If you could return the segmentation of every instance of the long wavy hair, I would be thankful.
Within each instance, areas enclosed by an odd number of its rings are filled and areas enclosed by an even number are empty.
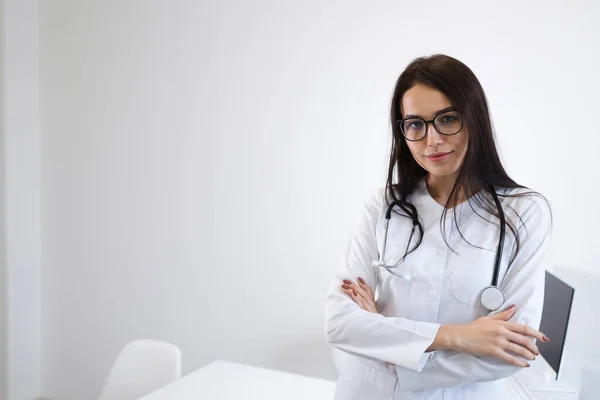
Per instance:
[[[418,83],[440,90],[463,115],[464,125],[468,130],[468,144],[466,154],[454,185],[444,209],[440,223],[444,239],[447,243],[445,232],[445,221],[450,204],[458,204],[461,196],[466,195],[470,206],[481,217],[493,223],[505,223],[516,240],[515,250],[511,262],[518,252],[520,243],[517,226],[514,221],[504,218],[504,206],[498,207],[492,195],[492,189],[500,199],[507,197],[516,197],[539,194],[517,183],[508,175],[501,162],[497,149],[487,100],[483,88],[472,70],[459,60],[443,54],[438,54],[427,57],[421,57],[412,61],[398,78],[392,98],[390,116],[393,135],[386,187],[387,196],[393,200],[404,199],[414,191],[428,172],[415,161],[397,122],[402,119],[401,104],[405,92]],[[527,190],[512,194],[504,194],[497,189],[525,188]],[[474,204],[496,218],[493,222],[480,214]],[[466,240],[462,234],[456,218],[454,224],[461,237]]]

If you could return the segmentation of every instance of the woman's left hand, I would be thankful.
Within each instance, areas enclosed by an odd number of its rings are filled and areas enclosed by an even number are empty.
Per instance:
[[[377,306],[375,301],[374,296],[370,288],[363,279],[359,277],[357,284],[352,282],[348,280],[344,280],[341,286],[343,292],[350,296],[353,301],[362,309],[369,312],[378,313]]]

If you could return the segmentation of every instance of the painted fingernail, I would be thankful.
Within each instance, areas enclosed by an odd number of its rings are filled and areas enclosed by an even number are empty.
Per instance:
[[[365,281],[361,278],[359,276],[358,280],[361,284],[365,284]]]
[[[353,295],[356,296],[358,295],[356,291],[354,289],[353,291]]]
[[[348,280],[344,280],[342,281],[346,284],[350,284],[352,283]]]
[[[348,290],[351,288],[347,285],[345,284],[341,286],[343,287],[342,288],[346,290]]]
[[[528,362],[526,365],[526,368],[529,368],[530,366],[530,365]]]
[[[515,305],[514,304],[512,305],[507,309],[510,310],[511,310],[515,308]]]
[[[550,341],[548,337],[544,335],[543,337],[543,341],[547,343],[547,342],[551,342]]]

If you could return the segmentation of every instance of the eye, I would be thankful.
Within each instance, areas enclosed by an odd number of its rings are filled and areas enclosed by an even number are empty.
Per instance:
[[[405,127],[408,129],[421,129],[423,126],[423,122],[419,120],[410,120],[405,122]]]
[[[440,120],[441,123],[450,123],[454,122],[458,119],[456,116],[452,115],[445,115],[441,117]]]
[[[445,126],[456,125],[461,123],[461,115],[456,112],[446,112],[448,113],[441,114],[436,117],[435,121],[436,125],[441,126]]]

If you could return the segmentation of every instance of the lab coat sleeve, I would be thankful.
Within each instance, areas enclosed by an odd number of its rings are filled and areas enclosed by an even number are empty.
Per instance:
[[[378,259],[378,252],[376,236],[376,226],[385,198],[384,190],[380,190],[366,203],[364,210],[359,219],[341,263],[333,279],[325,300],[325,320],[327,341],[333,346],[347,353],[373,360],[391,363],[402,367],[409,371],[420,371],[432,353],[426,351],[435,338],[440,324],[416,321],[398,317],[388,317],[362,310],[354,301],[341,290],[342,281],[346,279],[356,282],[358,277],[362,277],[374,293],[376,293],[377,277],[371,262]]]
[[[537,197],[521,215],[523,224],[519,231],[522,239],[520,250],[502,283],[506,296],[506,303],[498,312],[502,311],[514,304],[517,310],[511,320],[539,330],[543,305],[545,276],[551,235],[551,212],[546,200]],[[457,387],[472,382],[494,381],[510,376],[519,371],[521,367],[514,366],[498,358],[492,357],[480,357],[453,351],[438,351],[418,374],[400,365],[396,366],[399,387],[404,391]]]

